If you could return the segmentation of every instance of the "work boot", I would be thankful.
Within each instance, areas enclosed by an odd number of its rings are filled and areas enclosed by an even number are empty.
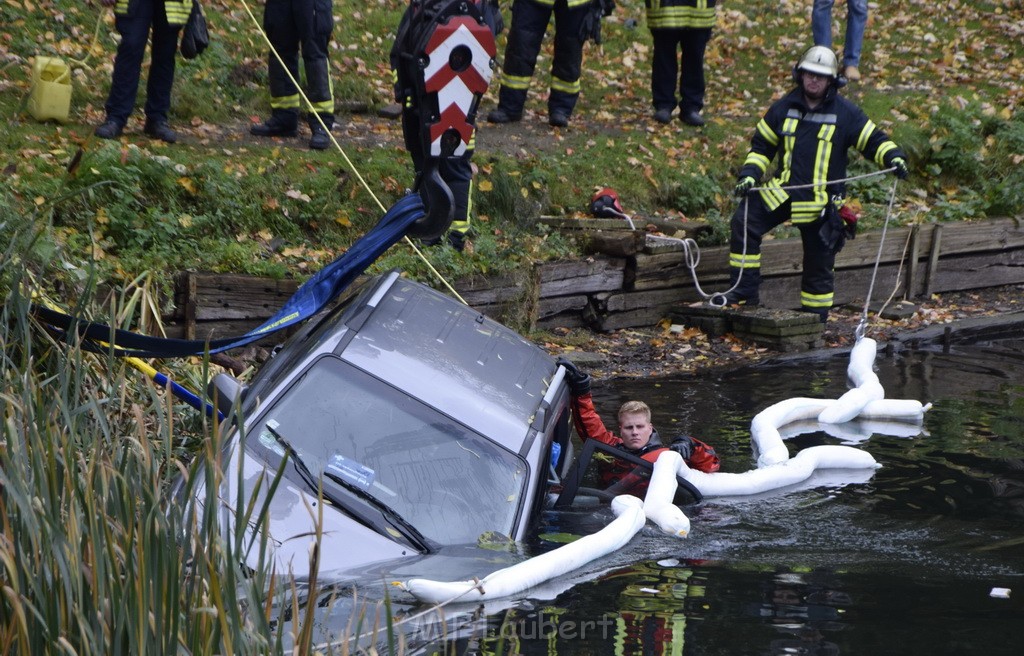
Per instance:
[[[705,125],[705,121],[701,116],[698,110],[694,109],[690,109],[680,113],[680,120],[687,125],[699,127]]]
[[[522,113],[514,114],[500,107],[490,112],[487,116],[487,121],[491,123],[502,124],[521,121],[522,117]]]
[[[250,133],[255,136],[268,137],[293,137],[297,135],[298,117],[295,112],[275,110],[272,114],[270,118],[263,123],[254,125],[250,127]]]
[[[172,144],[177,142],[177,135],[175,131],[170,128],[166,120],[158,119],[147,119],[144,126],[144,133],[150,137]]]
[[[107,119],[106,121],[95,129],[94,134],[103,139],[116,139],[121,136],[123,129],[123,125],[114,119]]]
[[[845,66],[844,75],[848,81],[857,81],[861,79],[861,74],[857,66]]]
[[[758,295],[750,296],[745,296],[735,291],[725,293],[726,304],[725,302],[726,307],[737,305],[747,307],[756,307],[760,305],[759,297]]]
[[[426,247],[441,246],[445,241],[458,252],[464,252],[467,241],[467,234],[457,230],[450,230],[445,236],[444,242],[441,237],[429,239],[420,240],[421,244]]]
[[[567,127],[569,123],[569,116],[562,112],[558,111],[554,111],[549,114],[549,125],[555,127]]]
[[[461,231],[455,230],[450,230],[447,235],[447,239],[452,248],[459,252],[463,252],[465,248],[467,235]]]
[[[308,147],[312,150],[326,150],[330,145],[330,136],[326,130],[315,119],[310,121],[311,136]]]
[[[667,124],[671,122],[672,118],[672,108],[663,108],[655,111],[653,115],[654,120],[662,124]]]
[[[801,307],[801,311],[817,315],[821,324],[826,324],[829,312],[829,308],[819,308]]]

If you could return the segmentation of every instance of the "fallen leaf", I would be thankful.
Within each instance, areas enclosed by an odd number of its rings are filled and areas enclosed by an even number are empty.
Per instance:
[[[196,195],[196,190],[195,186],[193,182],[190,178],[186,177],[180,177],[176,182],[192,195]]]

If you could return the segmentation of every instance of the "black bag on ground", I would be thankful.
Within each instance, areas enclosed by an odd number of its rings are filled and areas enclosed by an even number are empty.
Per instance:
[[[183,58],[191,60],[195,58],[209,46],[209,34],[206,19],[198,0],[193,0],[192,9],[184,28],[180,44],[180,51]]]

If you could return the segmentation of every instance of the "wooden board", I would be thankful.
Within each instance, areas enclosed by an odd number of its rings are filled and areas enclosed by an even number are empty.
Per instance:
[[[265,319],[274,315],[301,285],[295,280],[276,280],[267,278],[226,274],[190,274],[190,287],[194,280],[195,288],[194,302],[196,307],[195,316],[196,321],[236,319],[235,320]]]
[[[546,263],[539,268],[539,296],[543,298],[622,289],[626,260],[622,258],[595,257],[584,260],[576,260]]]

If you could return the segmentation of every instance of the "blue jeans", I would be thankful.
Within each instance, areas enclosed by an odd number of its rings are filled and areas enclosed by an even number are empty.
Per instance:
[[[868,13],[868,0],[846,0],[847,8],[847,21],[843,54],[843,66],[859,66],[862,44]],[[814,0],[812,12],[812,31],[814,44],[828,47],[832,47],[832,10],[835,0]]]

